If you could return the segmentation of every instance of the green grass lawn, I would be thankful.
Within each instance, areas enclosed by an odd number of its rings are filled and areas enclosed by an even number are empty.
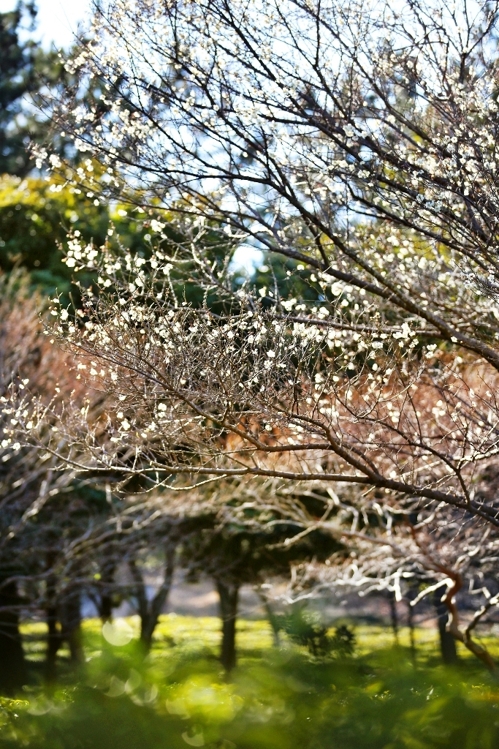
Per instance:
[[[222,673],[217,657],[220,637],[220,620],[169,615],[161,619],[153,649],[145,659],[139,656],[134,638],[139,624],[133,616],[103,637],[99,621],[85,622],[87,664],[77,675],[61,660],[61,683],[49,691],[35,684],[23,691],[18,700],[3,699],[0,704],[0,744],[1,748],[59,749],[174,749],[200,745],[213,749],[445,749],[499,749],[499,687],[473,659],[465,657],[460,668],[450,669],[439,666],[436,632],[421,628],[416,631],[417,663],[412,663],[407,630],[401,630],[398,647],[390,630],[361,624],[355,627],[357,646],[353,656],[317,659],[285,638],[280,648],[274,648],[268,622],[240,620],[238,628],[238,665],[229,678]],[[43,653],[43,644],[37,639],[44,630],[36,624],[24,628],[34,673]]]
[[[174,657],[217,657],[220,645],[220,621],[218,617],[179,616],[175,614],[161,616],[155,635],[151,656],[152,659],[163,659],[170,654]],[[391,658],[394,652],[398,652],[398,658],[412,660],[409,629],[405,627],[399,628],[398,645],[390,628],[371,624],[360,624],[347,620],[340,620],[354,630],[356,642],[355,658],[367,658],[374,662],[384,659],[386,651]],[[249,620],[239,619],[237,627],[237,646],[239,663],[243,664],[256,659],[264,659],[275,650],[270,627],[266,620]],[[430,627],[415,627],[416,664],[422,667],[440,664],[440,655],[437,630]],[[99,620],[88,620],[84,623],[87,657],[99,658],[104,642],[101,633],[101,624]],[[461,643],[457,643],[458,656],[472,670],[482,670],[476,659]],[[478,638],[499,661],[499,640],[491,634]],[[38,640],[29,645],[29,658],[43,658],[44,643]],[[139,634],[139,618],[133,616],[126,619],[126,623],[135,639]],[[305,649],[296,647],[285,634],[281,634],[282,650],[292,650],[304,653]],[[26,634],[44,635],[45,627],[42,623],[25,627]],[[64,650],[60,654],[68,656]]]

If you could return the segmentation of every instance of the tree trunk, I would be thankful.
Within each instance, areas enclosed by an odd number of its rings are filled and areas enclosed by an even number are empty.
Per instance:
[[[459,659],[457,653],[456,642],[452,634],[447,630],[448,616],[448,612],[444,602],[441,601],[442,594],[442,590],[436,590],[434,596],[434,603],[436,610],[441,654],[444,664],[451,665],[458,663]]]
[[[255,586],[255,590],[261,601],[266,614],[267,618],[272,630],[273,641],[274,647],[279,647],[281,643],[280,634],[280,628],[278,619],[273,610],[267,597],[263,591],[259,586]]]
[[[389,590],[388,595],[390,610],[390,618],[392,630],[394,637],[395,642],[398,646],[399,642],[399,625],[396,596],[394,592]]]
[[[62,638],[59,624],[57,602],[57,577],[50,572],[47,576],[45,598],[45,607],[47,630],[47,635],[45,665],[45,678],[48,683],[54,683],[56,679],[56,664],[57,654],[62,644]],[[47,571],[53,567],[56,556],[54,552],[47,553]]]
[[[168,597],[172,583],[174,570],[176,546],[167,546],[165,554],[165,563],[163,581],[150,603],[147,599],[146,588],[141,571],[133,559],[129,564],[130,569],[135,583],[135,593],[137,600],[139,614],[141,622],[140,642],[143,650],[146,654],[150,651],[153,635],[157,625],[160,616]]]
[[[101,593],[98,599],[99,616],[103,624],[112,621],[113,601],[113,593],[115,569],[115,562],[113,561],[104,563],[101,568]]]
[[[220,600],[220,613],[222,621],[222,640],[220,660],[225,670],[229,672],[236,666],[236,628],[239,586],[234,583],[226,583],[216,579],[216,585]]]
[[[72,664],[79,665],[85,662],[83,647],[81,621],[81,596],[79,590],[72,590],[67,593],[60,606],[60,615],[62,634],[62,638],[67,641],[70,652],[70,659]]]
[[[57,655],[62,643],[62,637],[58,622],[57,609],[56,605],[51,605],[46,608],[47,638],[47,644],[45,666],[45,677],[47,682],[52,683],[56,680],[56,663]]]
[[[14,693],[22,687],[27,681],[27,672],[19,626],[19,607],[21,602],[18,593],[16,582],[12,581],[2,585],[0,581],[0,692],[10,694]],[[8,577],[4,575],[4,580]]]
[[[141,626],[141,640],[149,653],[152,643],[152,638],[160,616],[170,592],[173,578],[175,558],[176,551],[175,547],[167,547],[166,554],[163,582],[150,603],[148,616],[146,624]]]
[[[408,625],[410,641],[410,645],[411,659],[414,666],[416,663],[416,646],[415,637],[414,614],[414,608],[411,604],[410,600],[407,601],[408,617]]]
[[[99,616],[101,620],[102,624],[113,621],[112,620],[113,602],[112,595],[107,593],[103,593],[100,598],[99,609]]]

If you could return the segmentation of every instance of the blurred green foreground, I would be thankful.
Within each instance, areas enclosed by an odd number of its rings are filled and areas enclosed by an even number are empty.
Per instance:
[[[239,664],[228,679],[223,673],[215,655],[219,640],[219,619],[163,616],[153,651],[144,660],[137,651],[133,619],[105,626],[103,636],[99,622],[86,622],[86,650],[89,655],[84,672],[73,673],[62,664],[59,684],[48,690],[36,685],[37,669],[43,658],[43,646],[37,639],[37,625],[27,626],[24,635],[30,641],[34,685],[25,689],[18,699],[0,699],[0,746],[45,749],[185,749],[189,746],[228,749],[428,749],[435,747],[486,749],[499,746],[499,686],[473,662],[464,658],[458,670],[440,667],[432,630],[418,630],[415,665],[403,631],[400,645],[394,647],[391,632],[376,627],[356,627],[357,646],[353,655],[315,658],[304,649],[284,639],[280,647],[273,647],[267,622],[241,621],[238,630]]]

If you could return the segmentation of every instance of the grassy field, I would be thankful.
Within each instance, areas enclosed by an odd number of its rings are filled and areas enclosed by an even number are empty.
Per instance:
[[[0,706],[0,746],[6,748],[53,749],[170,749],[203,746],[213,749],[460,749],[496,749],[499,745],[499,686],[471,658],[463,658],[460,668],[446,669],[439,665],[436,632],[418,628],[416,665],[412,662],[407,630],[400,631],[400,646],[395,646],[392,632],[384,628],[360,625],[355,628],[357,646],[352,656],[311,657],[307,650],[285,640],[275,649],[267,622],[240,620],[238,630],[238,665],[229,678],[221,671],[217,658],[220,625],[218,619],[171,616],[162,619],[152,651],[145,659],[138,656],[135,638],[139,624],[133,617],[102,633],[100,623],[91,620],[85,624],[87,662],[81,672],[73,674],[62,660],[60,684],[49,691],[33,683],[16,700],[2,699]],[[44,629],[33,624],[25,629],[35,678],[43,653],[43,644],[36,639]]]
[[[220,644],[220,621],[218,617],[198,617],[169,614],[162,616],[156,631],[150,659],[154,660],[177,656],[186,657],[217,658]],[[385,651],[398,653],[400,658],[406,658],[412,662],[409,631],[407,627],[399,628],[398,647],[391,628],[377,625],[356,623],[348,620],[342,621],[354,630],[356,642],[355,657],[369,657],[376,662]],[[239,619],[237,629],[237,646],[240,665],[256,659],[264,658],[275,650],[270,627],[266,620],[249,620]],[[430,627],[416,627],[415,632],[416,664],[422,666],[437,666],[440,662],[440,656],[437,630]],[[25,624],[23,630],[28,658],[32,661],[43,661],[45,649],[45,624]],[[99,657],[109,644],[103,636],[100,621],[96,619],[84,621],[85,649],[88,659],[92,660]],[[118,640],[128,644],[139,637],[139,617],[132,616],[118,622],[116,627]],[[472,669],[482,670],[475,658],[462,644],[457,643],[459,658]],[[479,639],[499,662],[499,639],[490,633]],[[297,649],[284,633],[281,637],[283,650]],[[129,651],[118,643],[115,652],[124,654]],[[63,648],[60,653],[62,659],[68,658],[69,653]]]

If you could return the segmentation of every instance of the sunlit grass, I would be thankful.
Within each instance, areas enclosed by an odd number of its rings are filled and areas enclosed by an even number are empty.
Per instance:
[[[219,617],[199,617],[168,614],[161,617],[154,636],[151,658],[164,658],[169,654],[190,657],[217,657],[220,648],[221,628]],[[374,657],[387,651],[391,654],[395,645],[400,658],[412,660],[410,630],[406,627],[400,627],[396,642],[392,628],[369,624],[360,624],[343,619],[338,623],[345,623],[354,630],[356,641],[355,657]],[[237,649],[240,660],[264,658],[267,652],[275,648],[269,623],[265,620],[251,620],[239,619],[237,625]],[[420,665],[437,665],[440,659],[438,633],[434,627],[415,627],[414,634],[416,663]],[[30,661],[40,661],[44,659],[46,627],[43,622],[23,624],[22,630],[27,656]],[[83,624],[86,656],[90,659],[98,658],[106,641],[102,638],[102,626],[99,619],[88,619]],[[499,660],[499,643],[496,635],[488,634],[478,638]],[[124,620],[131,631],[134,640],[138,640],[140,629],[139,616],[129,616]],[[459,658],[473,666],[477,659],[459,642],[457,646]],[[298,647],[289,640],[285,634],[280,633],[281,647],[285,649],[294,649]],[[67,647],[62,647],[59,654],[62,659],[68,656]]]

